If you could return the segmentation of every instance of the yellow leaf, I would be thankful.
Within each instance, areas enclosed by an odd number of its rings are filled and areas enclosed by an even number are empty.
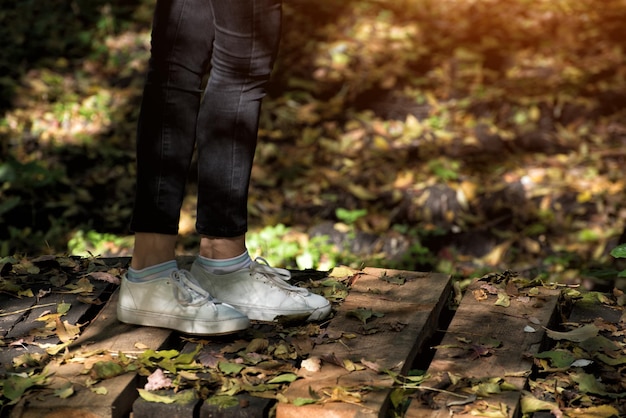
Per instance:
[[[18,291],[18,297],[34,297],[34,293],[33,293],[32,289],[28,288],[30,289],[22,290]]]
[[[423,133],[424,127],[417,118],[413,114],[409,114],[405,121],[405,134],[415,137],[419,137]]]
[[[351,194],[358,198],[362,200],[373,200],[378,198],[377,194],[373,193],[363,186],[351,183],[347,183],[346,187]]]
[[[390,147],[390,146],[386,138],[382,137],[383,136],[376,135],[374,138],[374,144],[373,144],[376,149],[383,151],[389,151]]]
[[[73,325],[66,321],[61,322],[60,318],[56,318],[56,333],[60,340],[65,343],[73,340],[79,336],[80,332],[80,326],[76,325]]]
[[[360,393],[356,391],[349,391],[348,389],[341,387],[334,387],[330,393],[325,391],[324,393],[330,398],[324,401],[327,402],[339,402],[356,403],[360,403],[362,399]]]
[[[491,265],[498,265],[502,261],[504,256],[508,250],[512,243],[510,240],[496,246],[485,256],[481,258],[486,264]]]
[[[92,387],[91,390],[94,393],[98,395],[107,395],[108,393],[108,389],[105,387]]]
[[[399,172],[396,176],[396,178],[393,184],[394,188],[407,188],[415,184],[415,176],[413,170],[404,170],[406,171]]]
[[[602,405],[598,406],[593,406],[588,408],[571,410],[567,412],[569,417],[574,418],[610,418],[619,416],[619,411],[612,406],[608,405]]]
[[[83,277],[76,282],[76,284],[70,284],[66,285],[66,288],[71,289],[66,293],[89,293],[93,292],[93,286],[87,277]]]
[[[141,398],[149,402],[154,402],[167,404],[171,404],[176,402],[176,398],[172,396],[162,395],[139,388],[138,391]]]
[[[329,277],[340,278],[344,278],[354,276],[358,271],[346,266],[339,266],[334,268],[333,268],[329,275]]]
[[[69,346],[70,342],[71,341],[68,341],[61,344],[52,345],[54,344],[44,344],[40,345],[40,347],[45,349],[46,352],[50,355],[57,355],[60,351],[65,349]]]
[[[524,392],[524,395],[521,400],[521,408],[523,413],[527,414],[539,411],[558,411],[558,406],[556,403],[545,401],[538,399],[533,395],[529,392]]]
[[[593,197],[593,195],[591,191],[587,189],[583,191],[577,195],[576,199],[578,203],[585,203],[591,201]]]
[[[510,300],[509,296],[505,293],[498,293],[497,302],[496,300],[495,305],[505,307],[509,307],[510,305]]]

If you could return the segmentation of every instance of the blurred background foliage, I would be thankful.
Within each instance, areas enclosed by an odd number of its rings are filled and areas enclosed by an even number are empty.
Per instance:
[[[285,0],[283,40],[270,91],[264,103],[259,144],[251,189],[249,246],[252,251],[286,267],[328,269],[337,264],[381,266],[448,272],[463,277],[505,268],[564,281],[597,283],[614,276],[610,249],[622,241],[626,126],[626,0]],[[133,247],[128,225],[133,199],[135,126],[148,55],[153,0],[62,0],[4,2],[0,12],[0,109],[0,256],[63,253],[109,256],[129,255]],[[181,219],[180,253],[195,253],[195,182],[193,169]]]

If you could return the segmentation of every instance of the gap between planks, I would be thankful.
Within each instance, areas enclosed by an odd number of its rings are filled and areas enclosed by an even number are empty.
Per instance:
[[[73,383],[75,394],[67,399],[62,399],[52,394],[36,394],[21,405],[17,405],[12,412],[11,418],[65,418],[69,417],[90,418],[121,418],[129,415],[132,408],[132,404],[137,396],[135,373],[127,373],[98,383],[95,387],[103,387],[107,389],[107,395],[99,395],[93,392],[87,384],[87,375],[83,374],[86,364],[81,362],[61,364],[60,360],[55,359],[48,365],[47,370],[52,373],[50,388],[60,387],[68,381]],[[137,351],[136,344],[140,343],[146,347],[157,350],[166,345],[173,333],[164,329],[132,326],[117,321],[116,311],[118,291],[116,290],[104,307],[84,332],[72,345],[70,351],[72,355],[80,356],[81,353],[88,353],[100,350],[111,353]],[[98,356],[84,359],[86,362],[97,361]]]
[[[449,373],[461,378],[476,379],[502,378],[516,387],[516,391],[507,391],[484,398],[491,405],[502,405],[506,410],[506,416],[511,418],[521,416],[519,406],[522,391],[525,387],[533,366],[532,355],[540,351],[545,341],[545,328],[553,326],[560,321],[559,309],[560,291],[539,287],[539,294],[532,297],[529,302],[512,298],[510,307],[495,306],[496,295],[480,301],[474,297],[473,290],[478,289],[483,282],[474,281],[465,294],[441,342],[427,371],[430,379],[422,385],[446,390],[444,383]],[[429,393],[434,409],[419,399],[413,399],[405,415],[406,418],[448,418],[452,415],[458,418],[476,416],[466,413],[463,406],[445,407],[448,402],[459,401],[459,398],[443,393]],[[463,349],[454,348],[465,344],[478,343],[480,338],[491,338],[502,344],[489,355],[484,357],[469,356]],[[525,332],[525,326],[531,326],[537,332]],[[472,342],[463,344],[459,338]],[[458,393],[465,396],[471,393]]]
[[[347,297],[342,303],[327,330],[328,335],[336,339],[329,343],[316,346],[309,356],[323,358],[328,356],[359,362],[363,359],[377,364],[382,368],[392,369],[405,374],[412,366],[417,355],[425,349],[425,345],[437,330],[440,316],[445,308],[452,290],[451,278],[447,275],[368,268],[355,277]],[[310,390],[317,393],[330,392],[337,386],[357,391],[366,388],[359,403],[334,402],[297,406],[292,403],[278,403],[276,410],[276,418],[375,417],[385,416],[389,405],[388,396],[393,385],[392,379],[369,369],[358,371],[350,371],[329,362],[323,362],[319,372],[310,372],[303,369],[299,371],[300,378],[291,384],[284,394],[291,401],[300,398],[311,398]],[[359,308],[367,308],[384,315],[372,320],[370,326],[376,327],[376,332],[366,333],[362,324],[348,313]],[[407,281],[401,285],[384,281],[384,277],[400,276]],[[351,334],[357,338],[345,338]]]

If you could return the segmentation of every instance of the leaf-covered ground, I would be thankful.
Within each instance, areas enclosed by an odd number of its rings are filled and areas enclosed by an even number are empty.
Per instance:
[[[247,394],[272,402],[292,402],[298,405],[333,402],[344,402],[359,406],[364,394],[376,388],[336,386],[309,392],[308,397],[289,400],[282,393],[298,376],[299,368],[315,373],[323,363],[334,364],[351,372],[368,369],[393,382],[390,417],[400,417],[409,402],[425,401],[435,390],[456,393],[457,402],[447,406],[452,411],[472,416],[509,417],[511,413],[493,400],[492,394],[517,389],[506,379],[519,376],[494,376],[488,379],[455,378],[452,374],[446,388],[433,388],[423,384],[428,375],[416,368],[404,375],[397,370],[384,368],[373,359],[365,358],[356,361],[336,356],[318,357],[311,355],[313,347],[340,339],[360,339],[363,335],[379,332],[375,319],[383,314],[364,306],[348,312],[347,318],[362,323],[362,331],[332,336],[327,328],[328,322],[303,324],[254,322],[249,330],[230,336],[207,338],[182,336],[173,339],[167,349],[155,350],[135,339],[132,351],[105,350],[77,340],[93,317],[84,308],[99,310],[118,283],[125,266],[122,261],[60,256],[42,256],[35,258],[5,258],[0,264],[0,359],[0,416],[17,416],[28,403],[42,396],[53,396],[70,402],[80,391],[88,390],[100,396],[112,396],[103,382],[125,373],[137,373],[140,377],[139,396],[148,402],[171,403],[203,402],[222,407],[240,406],[242,401],[236,395]],[[481,279],[482,285],[468,296],[484,303],[508,308],[513,299],[528,299],[517,303],[530,303],[540,286],[561,287],[563,297],[562,312],[573,312],[566,323],[546,329],[548,339],[538,354],[529,354],[536,364],[521,402],[525,417],[612,418],[626,415],[624,369],[626,365],[625,315],[626,295],[618,290],[608,293],[578,291],[575,287],[544,283],[507,273],[487,275]],[[329,298],[336,310],[348,294],[356,271],[342,266],[327,274],[301,273],[302,285]],[[509,355],[517,352],[491,336],[469,332],[458,336],[456,348],[477,363],[490,356]],[[54,369],[64,364],[78,365],[75,378],[55,377]],[[525,332],[534,332],[543,324],[535,318],[529,317]],[[381,280],[403,286],[402,276],[381,276]],[[29,308],[16,310],[16,301]]]
[[[336,248],[349,250],[344,263],[441,270],[464,277],[478,270],[506,268],[560,280],[587,281],[587,270],[612,262],[607,252],[617,243],[624,228],[624,143],[626,136],[625,0],[607,0],[600,7],[592,0],[527,1],[387,0],[336,1],[287,0],[284,5],[284,34],[270,94],[264,104],[260,139],[249,204],[252,230],[286,224],[291,234],[280,239],[304,245],[315,235],[328,235]],[[4,113],[0,127],[0,255],[63,253],[95,232],[108,243],[98,254],[128,254],[127,227],[133,200],[134,132],[149,45],[151,1],[61,1],[40,3],[18,2],[0,12],[0,35],[9,41],[0,54]],[[194,172],[181,221],[181,250],[194,250]],[[341,210],[354,217],[349,224],[337,214]]]

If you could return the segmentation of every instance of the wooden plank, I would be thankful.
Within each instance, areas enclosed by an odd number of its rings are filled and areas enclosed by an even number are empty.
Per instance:
[[[341,361],[345,359],[358,362],[364,359],[385,368],[394,368],[403,374],[410,369],[416,356],[436,330],[439,317],[445,306],[451,291],[451,279],[446,275],[369,268],[354,277],[349,294],[328,326],[327,332],[330,342],[314,347],[310,357],[328,358],[332,356]],[[322,361],[321,371],[313,372],[302,369],[298,372],[301,378],[291,384],[284,394],[291,403],[278,403],[276,418],[337,417],[385,417],[390,389],[393,384],[391,379],[368,368],[351,372],[328,361]],[[292,403],[296,398],[311,398],[309,390],[321,393],[325,390],[331,391],[338,386],[354,390],[372,387],[362,395],[362,402],[356,404],[337,402],[297,406]],[[357,319],[353,318],[351,313],[360,308],[366,308],[383,315],[367,322],[365,326]],[[398,285],[382,279],[399,276],[405,280],[404,284]]]
[[[190,418],[197,417],[200,406],[201,400],[197,399],[194,399],[187,402],[177,402],[169,404],[147,401],[140,397],[134,401],[132,408],[132,418],[161,418],[165,417],[170,418]],[[167,392],[173,394],[173,390]]]
[[[558,309],[559,291],[542,288],[537,288],[539,293],[529,298],[512,298],[510,307],[495,306],[496,296],[492,294],[483,300],[474,296],[484,282],[476,281],[468,289],[427,371],[431,378],[422,385],[445,390],[449,387],[447,378],[449,374],[466,379],[484,379],[501,377],[518,389],[490,396],[483,399],[491,405],[505,404],[508,417],[518,416],[518,406],[522,390],[533,367],[532,355],[540,351],[545,335],[544,327],[549,327],[559,320]],[[446,407],[448,402],[459,401],[459,398],[444,393],[426,392],[426,396],[419,400],[412,401],[406,414],[407,418],[448,418],[453,410],[455,417],[476,416],[463,412],[464,406]],[[479,355],[481,349],[492,347],[491,343],[496,341],[501,345]],[[525,326],[532,326],[537,332],[525,332]],[[468,392],[458,392],[467,397]]]
[[[90,261],[89,267],[83,265],[83,275],[77,268],[63,270],[53,258],[43,256],[37,262],[41,273],[24,275],[9,276],[8,280],[14,280],[24,288],[31,290],[35,297],[29,297],[19,298],[10,294],[0,294],[0,334],[5,338],[5,344],[24,339],[24,345],[12,345],[0,352],[0,363],[9,370],[13,358],[26,353],[32,354],[43,353],[42,349],[33,344],[33,340],[42,344],[56,344],[61,342],[55,334],[45,338],[37,330],[46,327],[46,323],[37,320],[44,312],[56,312],[57,305],[62,302],[72,305],[70,310],[61,318],[71,324],[85,323],[91,320],[102,307],[81,302],[78,294],[68,292],[66,284],[74,283],[88,272],[101,271],[107,267],[121,267],[120,259],[103,259]],[[107,300],[115,286],[110,283],[99,280],[90,280],[94,290],[88,295],[94,299]],[[55,276],[63,283],[57,285],[53,284]]]
[[[135,373],[129,373],[99,382],[95,387],[104,387],[108,390],[108,395],[99,395],[91,391],[87,383],[88,376],[82,373],[85,368],[84,363],[69,363],[61,364],[60,360],[55,360],[47,367],[53,374],[50,388],[60,387],[69,380],[74,384],[75,394],[70,398],[62,399],[46,391],[26,400],[25,404],[20,407],[18,417],[29,418],[53,418],[60,417],[119,418],[128,416],[132,408],[132,404],[137,397]],[[172,331],[164,329],[134,326],[118,322],[116,315],[116,309],[118,292],[116,291],[104,308],[78,339],[70,347],[70,356],[79,356],[86,353],[102,350],[110,353],[125,352],[137,352],[136,344],[140,343],[144,346],[155,350],[162,349],[174,335]],[[98,357],[93,356],[87,361],[96,362]]]
[[[21,301],[25,310],[19,317],[13,317],[14,321],[11,325],[7,324],[5,339],[13,341],[23,339],[30,345],[14,346],[0,352],[0,364],[7,366],[11,364],[13,358],[25,353],[44,353],[42,349],[29,343],[34,340],[41,344],[57,344],[61,342],[55,333],[47,337],[35,337],[31,334],[44,330],[46,322],[36,321],[39,317],[47,312],[56,312],[56,308],[59,303],[67,303],[71,305],[70,310],[61,318],[71,324],[78,324],[92,318],[94,309],[99,311],[100,307],[78,301],[79,295],[65,293],[53,292],[37,302],[37,298],[28,298],[28,300],[11,298],[10,301]],[[92,297],[107,300],[111,291],[108,283],[95,282]],[[10,308],[21,306],[18,304],[9,304]]]
[[[27,316],[29,311],[36,305],[37,301],[35,298],[24,298],[20,299],[4,294],[0,294],[0,337],[5,338],[8,333],[14,328],[15,324],[23,320],[23,318]]]
[[[236,397],[239,399],[240,405],[235,407],[225,408],[215,405],[211,405],[207,403],[203,402],[200,409],[199,418],[263,418],[268,416],[273,400],[255,397],[247,394],[240,394]]]

